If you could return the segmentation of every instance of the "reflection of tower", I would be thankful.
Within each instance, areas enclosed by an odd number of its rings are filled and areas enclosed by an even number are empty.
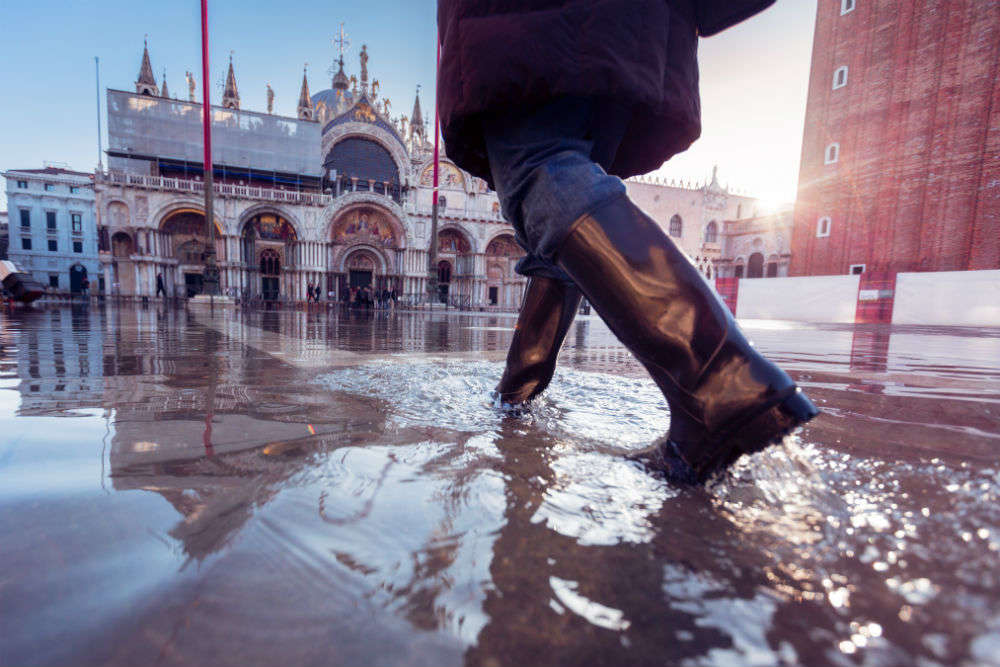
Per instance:
[[[891,324],[856,324],[853,331],[850,361],[850,370],[856,370],[878,372],[886,372],[888,363],[888,354],[891,337]]]

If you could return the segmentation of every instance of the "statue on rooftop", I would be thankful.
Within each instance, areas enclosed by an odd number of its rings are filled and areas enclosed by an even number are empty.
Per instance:
[[[266,86],[267,108],[267,113],[271,115],[273,111],[274,93],[269,83]]]

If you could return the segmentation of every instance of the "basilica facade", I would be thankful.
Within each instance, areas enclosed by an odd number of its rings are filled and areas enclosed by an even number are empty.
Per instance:
[[[367,48],[361,47],[359,76],[347,76],[342,55],[329,88],[311,95],[304,71],[296,118],[286,117],[267,112],[242,110],[234,67],[231,61],[220,106],[212,106],[215,249],[223,293],[240,298],[303,302],[310,287],[319,287],[324,299],[346,301],[359,289],[394,290],[403,304],[442,300],[462,309],[518,309],[526,280],[513,270],[523,253],[501,213],[496,193],[441,155],[439,162],[438,250],[434,268],[429,265],[434,167],[431,138],[418,93],[410,115],[391,116],[391,104],[379,96],[379,81],[369,79]],[[194,101],[194,81],[189,76],[187,100],[174,97],[154,77],[148,50],[144,49],[134,91],[107,90],[108,170],[99,170],[95,178],[97,223],[105,294],[129,297],[190,296],[202,291],[203,256],[209,240],[205,223],[200,104]],[[715,180],[697,187],[638,179],[627,183],[630,192],[712,279],[729,265],[721,253],[724,221],[752,216],[757,200],[729,193]],[[429,275],[437,277],[438,292],[428,296]]]

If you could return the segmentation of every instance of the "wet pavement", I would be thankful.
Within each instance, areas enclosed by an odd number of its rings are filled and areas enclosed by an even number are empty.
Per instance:
[[[504,315],[314,312],[199,312],[81,306],[0,312],[0,664],[5,665],[682,665],[999,665],[1000,648],[1000,330],[744,323],[758,347],[789,370],[825,413],[780,446],[755,456],[706,488],[678,488],[626,461],[622,454],[648,445],[666,431],[670,415],[650,380],[596,318],[580,319],[570,331],[556,379],[530,415],[517,419],[498,416],[484,399],[501,371],[514,320]]]

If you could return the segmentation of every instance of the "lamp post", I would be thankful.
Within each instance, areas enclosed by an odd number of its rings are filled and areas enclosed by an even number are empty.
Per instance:
[[[437,71],[439,67],[440,55],[440,40],[438,40],[437,47],[436,75],[434,115],[435,119],[434,128],[432,208],[431,225],[431,234],[429,252],[428,281],[428,290],[432,305],[438,297],[438,271],[437,267],[438,257],[438,204],[439,182],[439,122],[437,100],[436,94],[438,79]]]
[[[204,291],[211,297],[219,293],[219,270],[216,264],[215,233],[213,198],[213,172],[211,142],[211,108],[210,103],[207,0],[201,0],[202,46],[203,108],[203,133],[204,155],[203,165],[204,183],[204,203],[208,242],[204,255],[203,284]]]

